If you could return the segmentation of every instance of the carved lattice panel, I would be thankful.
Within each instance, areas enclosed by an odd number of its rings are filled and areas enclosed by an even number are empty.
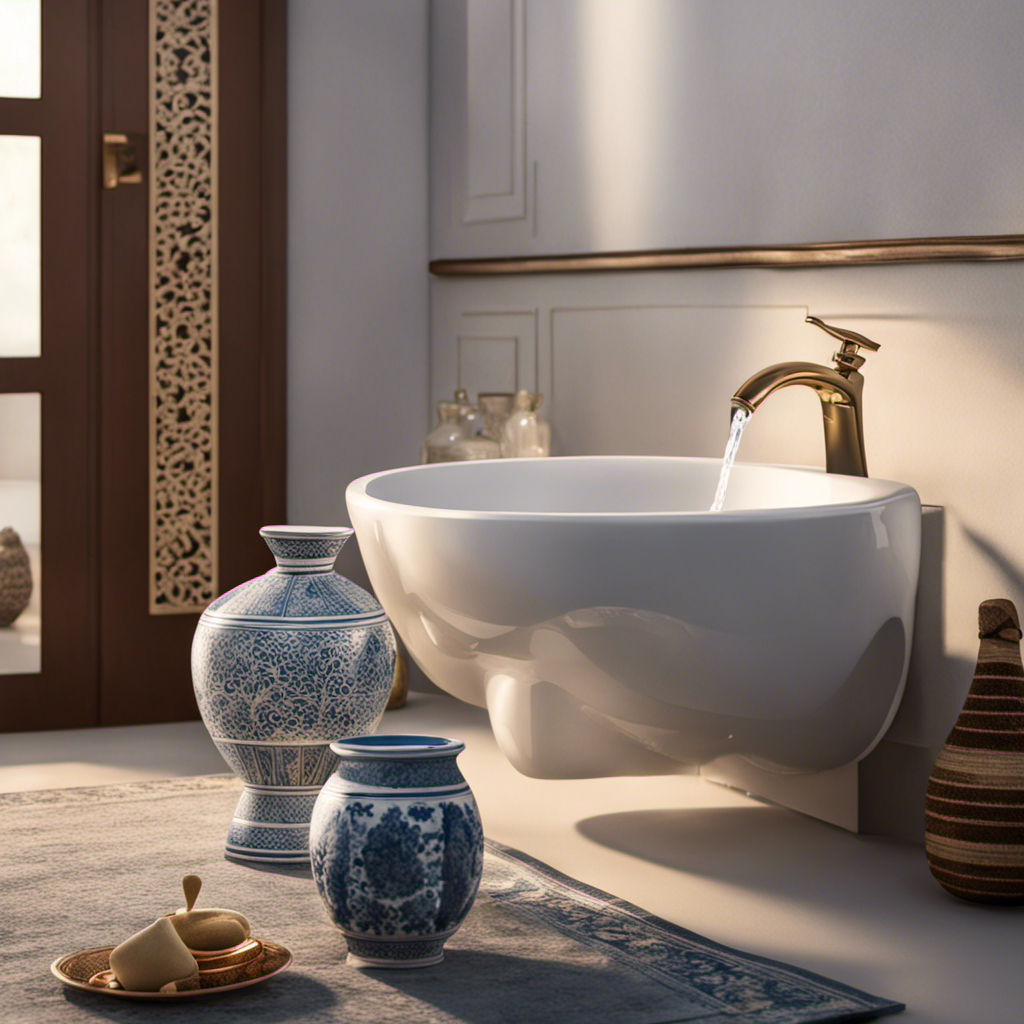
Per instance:
[[[150,234],[151,307],[150,312],[150,476],[151,484],[150,611],[157,614],[201,611],[217,595],[217,433],[216,0],[151,0]]]

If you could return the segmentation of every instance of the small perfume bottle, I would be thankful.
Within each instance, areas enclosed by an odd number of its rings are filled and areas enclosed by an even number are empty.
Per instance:
[[[550,455],[550,425],[538,415],[537,411],[542,401],[543,396],[522,390],[515,395],[513,410],[503,426],[501,440],[501,454],[505,457],[541,457]]]
[[[458,457],[453,450],[454,443],[464,438],[463,428],[460,419],[460,403],[453,401],[439,401],[438,406],[439,423],[427,437],[421,449],[421,463],[429,463],[450,461]]]

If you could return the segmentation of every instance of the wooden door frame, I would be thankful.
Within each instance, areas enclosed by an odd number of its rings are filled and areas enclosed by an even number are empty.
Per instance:
[[[67,728],[95,723],[98,703],[98,638],[95,587],[97,557],[95,420],[97,311],[99,140],[91,130],[99,91],[94,56],[99,35],[95,0],[75,0],[65,4],[42,4],[42,98],[0,100],[0,131],[41,136],[42,347],[40,356],[3,360],[1,392],[39,392],[42,397],[42,469],[41,546],[44,580],[40,582],[42,635],[41,672],[0,676],[5,696],[0,709],[0,729]],[[60,622],[62,643],[54,643],[54,624]]]

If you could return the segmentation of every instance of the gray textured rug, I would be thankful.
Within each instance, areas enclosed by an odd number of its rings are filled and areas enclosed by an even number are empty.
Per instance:
[[[363,972],[346,966],[344,940],[329,922],[307,870],[280,867],[262,870],[225,860],[222,846],[240,785],[232,777],[211,777],[0,796],[3,848],[0,876],[0,946],[6,957],[0,1019],[11,1024],[59,1024],[88,1021],[286,1022],[382,1024],[663,1024],[693,1020],[708,1024],[792,1024],[862,1020],[903,1009],[898,1005],[800,970],[720,946],[562,875],[516,851],[489,842],[480,894],[463,928],[449,941],[444,964],[420,970]],[[62,987],[49,973],[49,964],[60,954],[115,943],[180,904],[180,878],[191,871],[203,877],[202,904],[236,907],[250,918],[254,935],[288,946],[295,960],[285,972],[249,989],[175,1003],[131,1002]]]

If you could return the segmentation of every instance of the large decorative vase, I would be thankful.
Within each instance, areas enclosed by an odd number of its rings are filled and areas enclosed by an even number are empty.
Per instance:
[[[348,528],[269,526],[260,531],[277,560],[277,567],[216,599],[201,616],[192,646],[192,674],[197,701],[205,724],[222,756],[245,783],[228,835],[227,856],[246,861],[307,862],[309,821],[316,797],[338,763],[329,741],[373,731],[379,723],[391,692],[395,653],[394,635],[382,608],[370,594],[333,571],[334,560],[353,531]]]
[[[27,607],[31,596],[33,583],[28,555],[16,530],[9,526],[4,526],[0,531],[0,627],[10,626]]]
[[[462,923],[476,894],[482,872],[483,834],[476,802],[455,761],[465,744],[457,740],[419,735],[384,735],[351,738],[331,745],[340,759],[336,770],[316,800],[310,828],[310,857],[314,879],[333,921],[342,932],[348,945],[348,962],[359,967],[407,968],[434,965],[443,959],[443,945]]]
[[[1001,599],[982,602],[979,612],[980,649],[974,676],[965,705],[936,761],[927,787],[925,844],[929,865],[935,878],[951,894],[972,902],[1014,904],[1024,903],[1024,671],[1020,649],[1021,632],[1016,608],[1010,600]]]

